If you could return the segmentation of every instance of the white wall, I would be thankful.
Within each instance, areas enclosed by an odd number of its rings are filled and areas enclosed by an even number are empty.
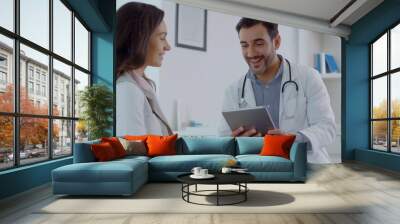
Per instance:
[[[176,130],[176,126],[175,107],[175,101],[178,101],[183,111],[187,106],[187,118],[195,120],[209,126],[215,126],[220,111],[224,88],[233,80],[237,79],[243,75],[247,70],[247,66],[243,60],[240,51],[240,47],[235,27],[238,17],[208,11],[207,26],[207,52],[175,47],[175,3],[164,1],[163,8],[166,13],[165,19],[168,29],[168,34],[167,38],[173,48],[164,58],[163,66],[160,71],[160,91],[159,95],[162,109]]]

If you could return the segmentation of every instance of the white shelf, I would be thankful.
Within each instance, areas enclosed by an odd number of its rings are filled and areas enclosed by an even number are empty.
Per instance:
[[[320,74],[323,80],[324,79],[341,79],[341,73],[324,73]]]

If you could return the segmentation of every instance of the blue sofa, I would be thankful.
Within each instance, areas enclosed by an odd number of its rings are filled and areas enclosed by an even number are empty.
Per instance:
[[[189,172],[194,167],[199,166],[208,169],[212,172],[217,172],[231,159],[236,159],[242,168],[247,168],[249,172],[255,176],[256,181],[267,182],[283,181],[288,182],[304,182],[306,178],[306,145],[302,143],[294,143],[291,149],[289,160],[281,157],[258,155],[263,145],[263,137],[180,137],[176,145],[177,155],[152,157],[140,156],[128,156],[121,159],[105,162],[96,162],[89,145],[99,142],[95,141],[75,144],[74,163],[56,169],[52,171],[53,194],[84,195],[132,195],[143,185],[148,182],[175,181],[178,175]]]

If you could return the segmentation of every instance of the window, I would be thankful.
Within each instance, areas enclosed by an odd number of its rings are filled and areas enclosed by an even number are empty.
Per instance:
[[[28,89],[29,94],[33,94],[34,92],[34,83],[31,81],[29,81],[28,83],[28,87],[29,91]]]
[[[43,72],[41,78],[42,76],[42,82],[46,82],[46,74],[44,73]]]
[[[59,0],[0,0],[0,62],[0,84],[8,80],[6,91],[0,91],[0,122],[1,126],[0,137],[0,170],[15,168],[20,166],[72,155],[74,143],[77,135],[82,139],[87,139],[86,126],[76,127],[79,122],[79,118],[73,106],[80,97],[76,95],[81,89],[75,89],[77,83],[81,83],[81,74],[85,74],[88,78],[86,83],[88,86],[91,74],[90,67],[90,51],[91,47],[90,38],[91,33],[87,27],[74,12],[67,1]],[[15,89],[14,75],[19,81],[19,86]],[[16,63],[14,58],[20,58]],[[62,100],[62,105],[56,104]],[[13,21],[19,21],[16,25]],[[61,87],[60,81],[64,82]],[[19,111],[14,111],[15,107]],[[14,133],[14,129],[19,131]],[[19,93],[15,93],[16,89]]]
[[[39,95],[41,94],[40,89],[40,84],[36,84],[36,95],[40,96]]]
[[[0,91],[4,92],[5,90],[6,92],[7,78],[7,56],[1,53],[0,54]]]
[[[36,80],[39,81],[40,81],[40,70],[37,69],[36,72]]]
[[[7,75],[4,71],[0,71],[0,84],[5,85],[7,84]]]
[[[46,97],[46,86],[43,86],[42,84],[42,96]]]
[[[35,79],[34,78],[34,74],[33,67],[31,66],[29,66],[29,71],[28,72],[30,81],[31,80]]]
[[[6,68],[7,66],[7,56],[5,55],[0,54],[0,67],[2,67]]]
[[[371,149],[395,153],[400,153],[400,88],[398,88],[400,85],[400,23],[398,25],[388,30],[374,41],[370,44],[371,60],[371,77],[370,75],[371,88],[370,92],[371,98]]]

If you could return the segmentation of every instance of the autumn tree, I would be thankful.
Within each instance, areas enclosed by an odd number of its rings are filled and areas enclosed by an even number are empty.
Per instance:
[[[387,134],[387,121],[375,121],[373,125],[373,131],[374,139],[377,138],[386,138]],[[373,108],[373,118],[386,118],[388,117],[387,106],[387,101],[385,100],[380,102],[378,106],[374,107]],[[400,136],[400,122],[398,121],[391,121],[392,135],[392,141],[394,142],[399,140]],[[396,118],[400,117],[400,100],[398,99],[394,99],[393,101],[392,99],[391,110],[391,117],[396,117]]]
[[[24,149],[26,145],[31,145],[42,144],[43,146],[47,143],[48,135],[48,118],[43,118],[21,117],[20,120],[20,148]],[[0,116],[0,147],[12,149],[13,143],[13,120],[11,116]],[[34,114],[47,115],[48,107],[42,105],[48,105],[46,104],[36,105],[30,100],[27,92],[24,87],[20,87],[20,107],[21,113],[26,114]],[[7,112],[13,112],[14,102],[13,91],[13,85],[8,85],[5,92],[0,94],[0,111]],[[53,138],[58,137],[59,133],[59,128],[55,125],[53,128]],[[55,113],[59,113],[57,109]]]

